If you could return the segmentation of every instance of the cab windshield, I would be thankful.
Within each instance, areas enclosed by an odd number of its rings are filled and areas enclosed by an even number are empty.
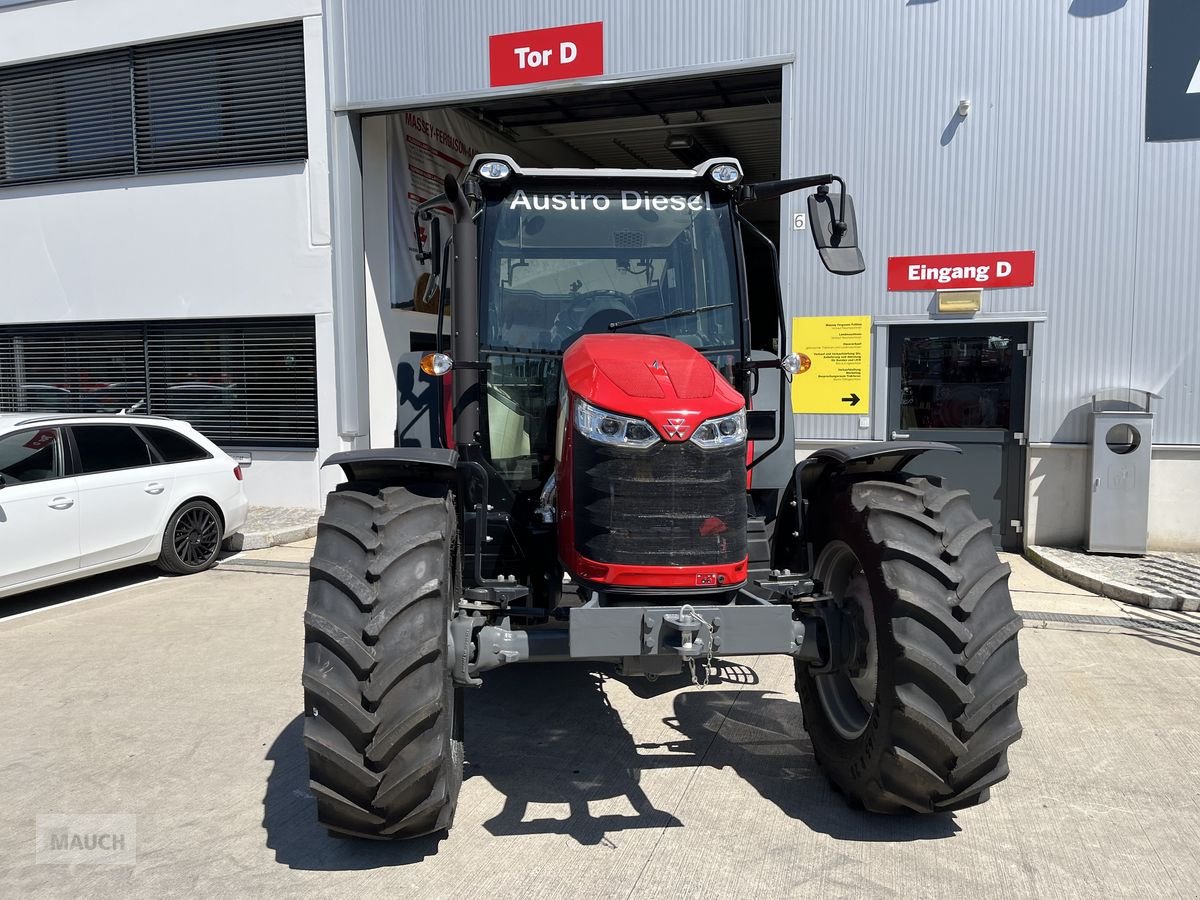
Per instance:
[[[492,462],[509,480],[532,487],[551,469],[562,352],[582,333],[666,334],[699,349],[731,381],[740,340],[741,319],[730,204],[705,192],[662,187],[602,191],[557,185],[547,189],[518,188],[507,196],[490,200],[483,213],[480,274],[481,350],[488,367],[487,438]]]
[[[483,347],[559,354],[580,333],[609,331],[609,324],[657,316],[671,316],[617,329],[673,336],[703,351],[735,349],[740,325],[729,205],[701,191],[622,190],[598,193],[562,188],[547,192],[520,189],[487,205],[481,295],[484,312],[481,338]]]

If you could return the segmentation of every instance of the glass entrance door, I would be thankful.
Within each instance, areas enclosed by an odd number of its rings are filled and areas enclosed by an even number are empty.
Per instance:
[[[976,513],[992,522],[995,546],[1008,550],[1020,551],[1023,493],[1027,325],[974,323],[961,325],[892,326],[889,330],[888,432],[891,440],[945,441],[962,448],[962,455],[931,453],[917,458],[909,468],[916,473],[942,475],[948,487],[970,490]]]

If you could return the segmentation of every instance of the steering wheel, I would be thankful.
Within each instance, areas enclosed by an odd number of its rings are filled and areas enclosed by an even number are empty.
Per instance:
[[[628,296],[617,290],[603,289],[576,294],[555,319],[552,335],[559,340],[563,349],[582,334],[607,333],[609,323],[635,318]]]

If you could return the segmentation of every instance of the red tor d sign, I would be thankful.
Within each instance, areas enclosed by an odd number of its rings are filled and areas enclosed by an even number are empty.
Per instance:
[[[580,78],[603,74],[603,22],[581,24],[495,35],[489,37],[490,83],[492,87]]]

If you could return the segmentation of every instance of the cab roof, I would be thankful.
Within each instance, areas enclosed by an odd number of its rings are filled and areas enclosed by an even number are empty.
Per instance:
[[[642,169],[552,167],[521,167],[510,156],[496,153],[483,153],[475,156],[466,171],[473,173],[478,171],[478,166],[485,161],[499,161],[509,165],[514,176],[531,178],[564,179],[617,178],[626,180],[631,178],[692,180],[705,178],[710,170],[717,165],[728,164],[736,168],[740,176],[745,175],[740,162],[734,157],[718,157],[709,159],[693,168],[669,169],[646,168]]]

